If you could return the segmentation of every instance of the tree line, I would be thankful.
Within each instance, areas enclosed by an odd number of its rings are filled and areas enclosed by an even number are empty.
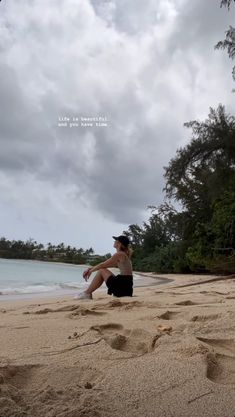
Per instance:
[[[144,222],[142,226],[135,224],[130,225],[124,233],[132,240],[134,249],[133,258],[133,267],[138,270],[162,272],[211,272],[226,273],[235,272],[235,116],[226,113],[225,107],[220,104],[216,109],[210,108],[208,118],[204,121],[193,121],[185,123],[185,127],[191,129],[191,142],[183,148],[178,149],[176,155],[164,169],[165,187],[164,186],[165,200],[159,207],[147,206],[152,212],[148,222]],[[235,59],[235,29],[231,25],[226,34],[226,38],[215,45],[215,49],[225,49],[231,59]],[[221,7],[225,6],[229,9],[234,0],[221,0]],[[235,66],[232,74],[235,81]],[[175,209],[176,202],[180,210]]]
[[[93,248],[86,249],[67,246],[63,242],[57,245],[53,245],[50,241],[45,247],[42,243],[37,243],[37,241],[31,238],[30,238],[25,242],[21,240],[8,240],[4,237],[0,237],[0,258],[15,259],[40,260],[42,261],[61,262],[79,264],[84,264],[88,263],[92,265],[97,263],[102,262],[112,255],[108,254],[102,256],[94,254]]]
[[[178,150],[176,155],[165,169],[165,200],[159,207],[149,206],[152,212],[148,222],[144,222],[142,227],[136,224],[130,225],[124,233],[132,240],[134,252],[133,257],[133,264],[135,269],[140,270],[162,272],[235,272],[235,117],[226,114],[224,106],[219,105],[217,109],[211,109],[207,120],[203,122],[193,121],[185,125],[192,130],[193,136],[191,142],[185,147]],[[173,202],[179,202],[182,210],[175,210]]]

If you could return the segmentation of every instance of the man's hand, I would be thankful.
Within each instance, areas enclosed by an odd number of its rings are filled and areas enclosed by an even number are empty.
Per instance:
[[[89,278],[92,272],[91,271],[92,268],[88,268],[87,270],[83,272],[83,278],[87,281]]]

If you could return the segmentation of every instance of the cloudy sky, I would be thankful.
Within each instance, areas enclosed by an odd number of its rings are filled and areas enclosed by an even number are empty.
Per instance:
[[[233,112],[235,96],[230,92],[234,87],[231,72],[233,63],[227,58],[226,52],[214,50],[214,45],[223,38],[227,27],[235,23],[235,7],[228,11],[219,7],[220,0],[2,0],[0,6],[0,235],[10,239],[34,239],[42,243],[63,243],[85,248],[92,247],[100,254],[112,251],[112,235],[120,234],[132,223],[142,224],[151,215],[146,205],[157,205],[163,201],[163,168],[175,154],[176,149],[190,141],[190,131],[182,126],[185,121],[207,118],[210,106],[215,107],[220,103],[224,104],[228,112]],[[84,126],[81,121],[85,118],[100,117],[101,125]]]

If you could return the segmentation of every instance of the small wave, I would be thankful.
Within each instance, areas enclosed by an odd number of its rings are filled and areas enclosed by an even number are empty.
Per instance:
[[[84,284],[82,283],[75,284],[75,283],[58,283],[54,284],[47,284],[49,285],[37,284],[30,285],[23,287],[16,287],[12,288],[8,287],[9,288],[0,289],[0,295],[7,295],[28,294],[33,294],[40,293],[55,292],[61,290],[76,290],[84,286]]]
[[[30,285],[25,287],[19,288],[9,288],[1,289],[0,294],[1,292],[1,295],[20,294],[40,293],[43,292],[54,291],[60,288],[56,285],[47,286],[43,285]]]
[[[143,278],[144,277],[137,274],[133,274],[133,279],[136,280],[142,280]]]
[[[60,285],[59,283],[59,287],[62,289],[74,289],[76,290],[82,286],[82,284],[78,285],[79,284],[70,284],[66,283],[65,285],[65,283],[61,283]]]

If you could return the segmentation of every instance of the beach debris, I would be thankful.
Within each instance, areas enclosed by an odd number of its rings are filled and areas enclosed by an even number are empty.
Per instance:
[[[73,319],[77,317],[78,316],[83,316],[92,315],[101,316],[107,314],[106,312],[96,311],[92,310],[94,309],[89,309],[78,306],[75,310],[66,317]]]
[[[203,397],[213,393],[215,391],[211,391],[207,392],[196,397],[190,400],[188,400],[188,404],[189,404]]]
[[[36,314],[38,315],[51,313],[70,312],[70,314],[66,317],[72,318],[76,318],[76,316],[98,315],[100,316],[106,314],[106,312],[96,311],[92,309],[88,309],[78,305],[68,305],[60,307],[56,309],[49,308],[45,308],[38,310],[30,312],[28,311],[22,313],[25,314]]]
[[[87,383],[83,386],[87,389],[92,389],[93,386],[92,385],[90,382],[85,382]]]
[[[179,302],[175,303],[175,305],[190,306],[195,305],[197,304],[190,300],[186,300]]]
[[[36,312],[33,313],[35,314],[46,314],[50,312],[53,312],[53,310],[49,308],[44,308],[46,309],[36,311]]]
[[[79,334],[76,332],[74,332],[72,336],[70,335],[69,334],[68,339],[78,339],[79,338]]]
[[[72,347],[57,351],[53,351],[42,354],[45,356],[50,356],[54,355],[61,354],[68,352],[81,347],[92,345],[96,344],[102,341],[103,339],[101,338],[97,339],[97,340],[81,344],[73,346]]]
[[[203,322],[211,320],[214,320],[220,317],[220,315],[218,314],[212,314],[208,315],[204,314],[206,315],[196,315],[191,318],[190,321],[194,321],[194,322],[196,321]]]
[[[170,311],[167,310],[166,312],[162,313],[163,314],[156,316],[159,318],[165,320],[171,320],[173,317],[174,316],[177,314],[178,314],[178,312]]]
[[[170,334],[170,333],[172,330],[172,326],[160,325],[158,325],[157,328],[157,330],[161,331],[159,332],[163,332],[169,334]]]

